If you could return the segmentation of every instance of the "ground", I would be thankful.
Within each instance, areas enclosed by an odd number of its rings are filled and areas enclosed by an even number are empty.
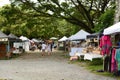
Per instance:
[[[102,76],[91,73],[89,70],[84,69],[84,67],[81,67],[77,65],[73,64],[69,64],[69,59],[64,57],[62,52],[55,52],[50,56],[41,56],[40,52],[37,52],[33,53],[25,53],[20,56],[20,57],[8,60],[0,60],[0,80],[116,80],[116,79],[109,77]]]

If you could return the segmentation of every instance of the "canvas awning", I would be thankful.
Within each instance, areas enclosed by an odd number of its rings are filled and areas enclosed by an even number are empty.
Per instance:
[[[34,42],[38,42],[38,43],[42,41],[35,38],[33,38],[32,41]]]
[[[18,37],[11,33],[7,36],[10,38],[20,39]]]
[[[4,33],[1,31],[0,32],[0,38],[8,38],[8,36]]]
[[[68,40],[81,40],[86,39],[86,36],[91,34],[83,30],[80,30],[80,31],[68,38]]]
[[[66,41],[68,38],[65,36],[62,37],[62,38],[58,40],[59,42]]]
[[[29,39],[28,38],[24,36],[20,36],[19,39],[21,39],[23,41],[28,41]]]
[[[117,23],[105,29],[104,30],[103,34],[106,35],[110,35],[111,34],[120,32],[120,22]]]

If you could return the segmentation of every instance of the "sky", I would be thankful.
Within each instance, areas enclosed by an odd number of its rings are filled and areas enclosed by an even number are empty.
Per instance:
[[[1,7],[7,4],[10,4],[9,0],[0,0],[0,7]]]

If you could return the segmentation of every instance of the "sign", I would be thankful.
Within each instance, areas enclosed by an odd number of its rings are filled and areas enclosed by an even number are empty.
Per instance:
[[[0,41],[8,41],[8,38],[0,38]]]

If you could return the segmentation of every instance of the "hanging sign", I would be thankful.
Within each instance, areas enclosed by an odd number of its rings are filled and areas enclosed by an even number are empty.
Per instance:
[[[0,38],[0,41],[8,41],[8,38]]]

